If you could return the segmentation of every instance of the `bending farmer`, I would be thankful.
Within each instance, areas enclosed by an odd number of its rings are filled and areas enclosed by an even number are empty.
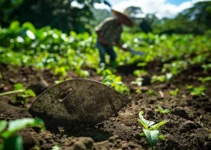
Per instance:
[[[116,55],[116,54],[113,48],[114,44],[115,45],[124,50],[128,50],[127,49],[123,47],[121,42],[120,41],[122,30],[122,25],[126,25],[130,27],[132,27],[134,24],[132,20],[130,18],[123,14],[114,10],[112,10],[116,17],[111,17],[106,19],[100,24],[95,28],[98,38],[97,39],[97,46],[99,51],[100,59],[100,63],[106,64],[105,63],[105,53],[107,53],[110,57],[110,61],[111,65],[114,61],[115,63]]]

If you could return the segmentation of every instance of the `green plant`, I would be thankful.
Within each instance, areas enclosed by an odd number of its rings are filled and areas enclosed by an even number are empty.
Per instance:
[[[61,145],[60,147],[60,145],[56,145],[54,146],[53,146],[51,150],[60,150]]]
[[[169,91],[169,94],[173,96],[177,96],[177,95],[179,91],[179,89],[177,88],[174,90]]]
[[[160,76],[156,75],[153,75],[152,78],[152,83],[157,82],[163,82],[170,81],[173,76],[173,74],[171,73],[167,73],[164,75],[158,75]]]
[[[201,96],[205,95],[204,91],[205,93],[205,87],[203,86],[198,87],[194,87],[190,85],[186,85],[186,88],[189,90],[191,95],[196,96]]]
[[[133,75],[134,75],[138,77],[140,77],[142,75],[147,75],[149,73],[145,70],[135,70],[134,72],[133,70]]]
[[[117,76],[113,74],[109,74],[111,75],[107,75],[103,77],[102,83],[109,86],[113,87],[116,91],[120,92],[120,93],[129,95],[129,89],[122,81],[121,76]]]
[[[142,127],[143,125],[143,133],[140,133],[140,136],[145,136],[152,149],[153,150],[154,150],[155,147],[158,141],[158,139],[163,140],[166,138],[161,134],[159,130],[161,126],[165,125],[168,121],[166,120],[164,120],[156,124],[155,123],[154,121],[150,121],[145,119],[143,116],[143,111],[142,111],[140,112],[139,113],[139,117],[138,122],[139,122]]]
[[[206,77],[202,78],[204,77],[200,77],[197,79],[203,83],[207,83],[205,82],[211,81],[211,76],[207,76],[209,77]]]
[[[3,150],[23,150],[23,143],[22,138],[21,136],[17,134],[17,132],[27,127],[32,127],[39,126],[41,129],[42,132],[45,129],[44,124],[44,123],[41,119],[37,118],[33,119],[34,118],[22,118],[24,119],[19,119],[15,120],[7,121],[4,120],[0,121],[0,138],[2,141],[2,143],[0,145],[0,149]]]
[[[142,84],[143,78],[141,77],[137,78],[136,79],[136,80],[131,82],[131,84],[134,84],[138,86],[142,86]]]
[[[14,89],[13,91],[3,92],[5,93],[0,93],[0,97],[1,96],[12,94],[17,94],[15,98],[15,103],[17,104],[21,104],[25,105],[26,104],[29,97],[34,97],[36,96],[34,92],[30,89],[26,89],[23,85],[24,84],[18,83],[14,85]]]
[[[170,113],[172,111],[169,109],[164,109],[160,106],[158,104],[157,108],[159,112],[159,113],[163,114]]]
[[[146,94],[147,93],[149,95],[153,96],[157,96],[158,94],[156,91],[152,90],[147,90]]]

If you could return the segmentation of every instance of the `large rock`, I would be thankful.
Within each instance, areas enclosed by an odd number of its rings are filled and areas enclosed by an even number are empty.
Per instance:
[[[53,125],[69,125],[88,124],[93,125],[103,120],[107,119],[117,112],[124,106],[129,102],[129,99],[123,95],[117,92],[113,89],[107,86],[95,81],[86,79],[72,79],[74,80],[69,80],[55,85],[51,87],[45,91],[39,96],[37,98],[30,108],[30,112],[34,117],[38,117],[42,119],[47,123]]]

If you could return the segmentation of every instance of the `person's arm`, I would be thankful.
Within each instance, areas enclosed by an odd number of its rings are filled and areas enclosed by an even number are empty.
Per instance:
[[[121,42],[121,41],[117,41],[115,44],[116,46],[125,51],[129,51],[128,50],[125,46],[124,48],[122,43]]]

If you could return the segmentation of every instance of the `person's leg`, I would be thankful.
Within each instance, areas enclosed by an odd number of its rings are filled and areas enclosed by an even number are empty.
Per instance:
[[[107,46],[106,51],[109,55],[110,57],[110,63],[111,63],[115,62],[117,56],[115,51],[114,51],[113,47],[108,47]]]
[[[96,43],[99,53],[100,59],[100,63],[104,63],[105,65],[105,49],[103,45],[98,41],[97,40],[97,45]]]

